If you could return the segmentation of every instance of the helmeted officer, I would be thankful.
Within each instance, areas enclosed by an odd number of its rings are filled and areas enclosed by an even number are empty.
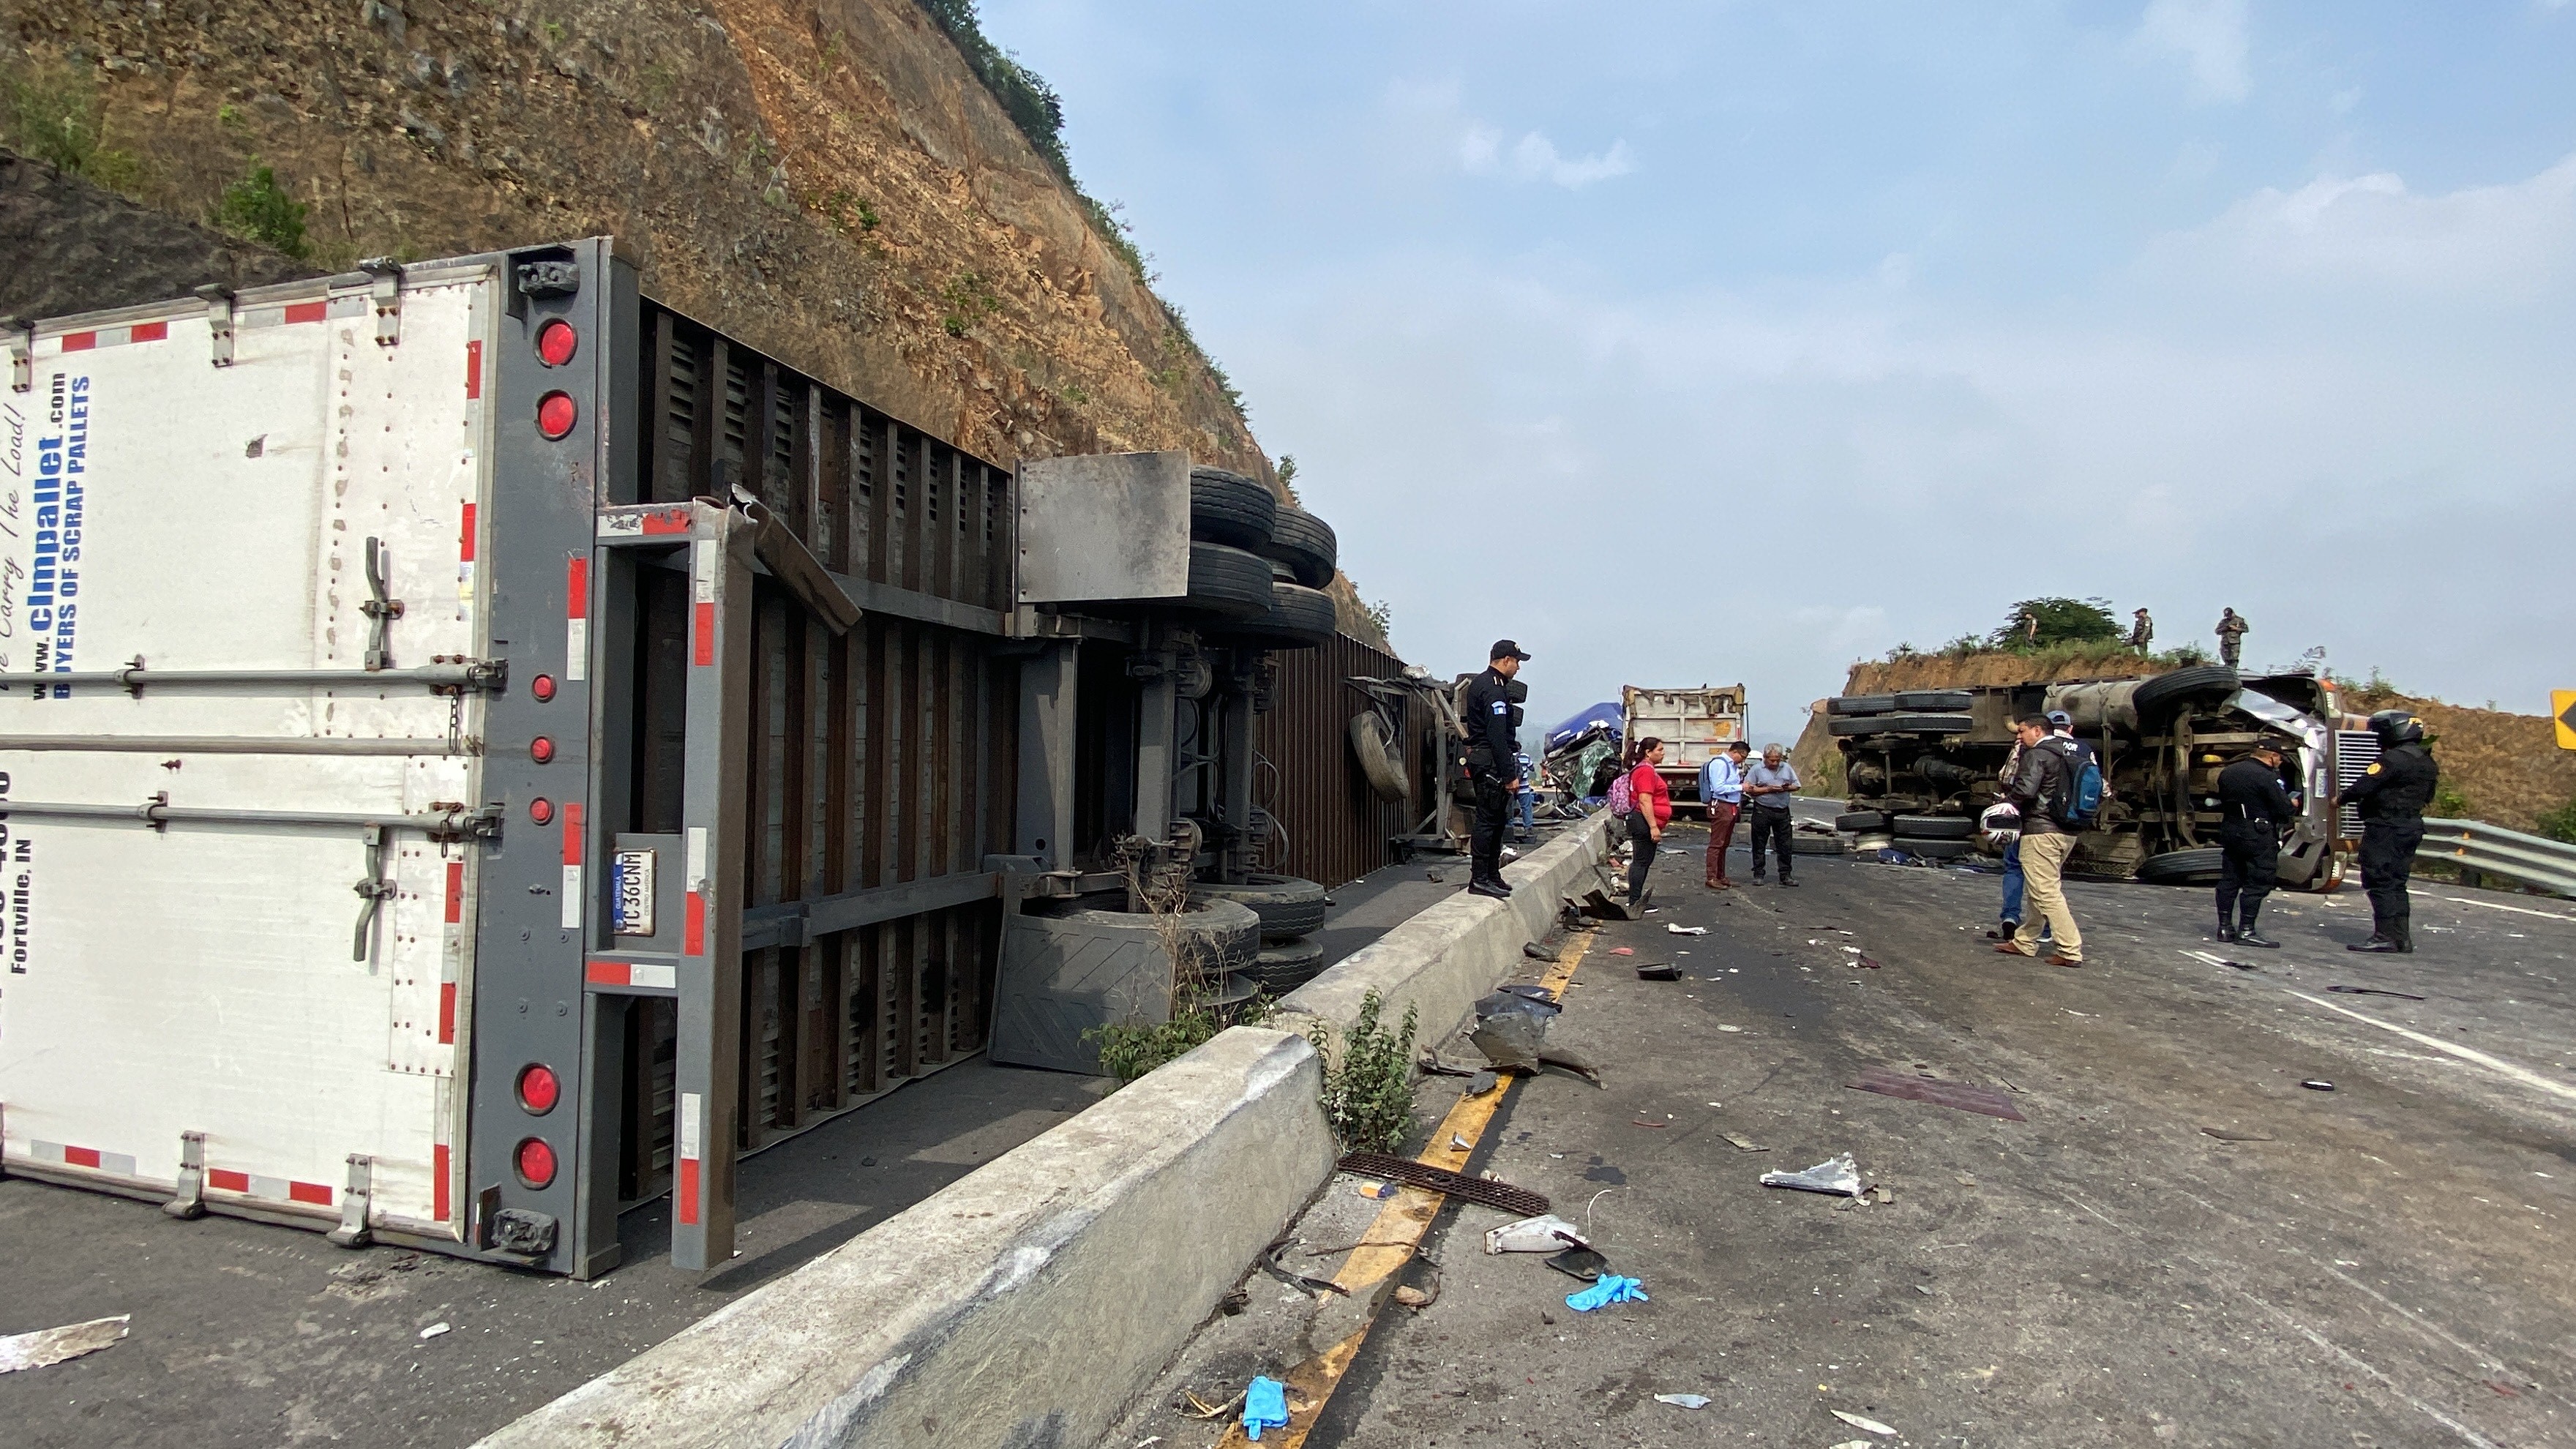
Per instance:
[[[1476,793],[1471,842],[1471,892],[1494,897],[1507,897],[1512,891],[1500,874],[1500,854],[1506,822],[1519,784],[1517,730],[1523,713],[1518,701],[1527,691],[1514,680],[1522,662],[1532,658],[1508,638],[1492,645],[1488,668],[1469,683],[1462,704],[1462,721],[1467,731],[1467,765]]]
[[[2372,905],[2375,931],[2367,942],[2347,946],[2350,950],[2377,952],[2412,952],[2409,885],[2412,864],[2424,832],[2423,813],[2434,797],[2439,769],[2425,742],[2422,720],[2407,710],[2389,709],[2371,715],[2367,724],[2382,746],[2381,757],[2339,795],[2336,804],[2356,806],[2365,825],[2359,854],[2365,888]]]
[[[2285,747],[2275,740],[2265,740],[2220,772],[2216,788],[2223,816],[2219,834],[2222,856],[2220,877],[2216,890],[2219,940],[2261,948],[2277,948],[2279,943],[2259,935],[2257,921],[2262,902],[2275,887],[2282,832],[2296,823],[2299,807],[2279,775]]]

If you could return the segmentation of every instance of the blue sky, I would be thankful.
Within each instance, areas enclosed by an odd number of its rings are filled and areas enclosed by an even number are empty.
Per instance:
[[[1994,628],[2015,598],[2063,593],[2153,609],[2162,641],[2202,638],[2225,604],[2250,618],[2249,663],[2285,662],[2320,644],[2335,667],[2468,703],[2540,712],[2551,687],[2575,687],[2576,402],[2576,3],[2449,5],[2178,0],[2012,5],[1410,3],[983,0],[986,31],[1064,92],[1071,159],[1087,190],[1120,204],[1196,334],[1240,385],[1266,448],[1298,457],[1300,492],[1340,530],[1346,571],[1392,610],[1399,651],[1439,672],[1476,667],[1498,633],[1531,649],[1532,718],[1549,721],[1630,683],[1747,682],[1761,734],[1787,736],[1854,659]]]

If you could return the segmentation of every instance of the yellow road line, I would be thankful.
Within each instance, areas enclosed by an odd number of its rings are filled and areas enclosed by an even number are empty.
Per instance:
[[[1411,1261],[1445,1201],[1445,1194],[1403,1185],[1381,1210],[1332,1281],[1356,1296],[1366,1294]],[[1372,1313],[1355,1332],[1284,1373],[1290,1417],[1288,1426],[1263,1438],[1264,1449],[1299,1449],[1363,1344],[1375,1319]],[[1431,1144],[1416,1161],[1462,1172],[1477,1143],[1519,1078],[1507,1075],[1498,1087],[1479,1096],[1463,1093],[1435,1130]],[[1539,982],[1560,999],[1588,948],[1589,935],[1577,935]],[[1220,1449],[1251,1443],[1238,1419],[1219,1442]]]

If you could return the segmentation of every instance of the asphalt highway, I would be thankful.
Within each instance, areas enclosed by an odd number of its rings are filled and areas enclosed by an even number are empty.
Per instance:
[[[2565,903],[2425,883],[2418,892],[2415,957],[2348,954],[2369,923],[2358,895],[2278,897],[2265,922],[2285,949],[2252,952],[2212,942],[2208,891],[2126,884],[2076,884],[2089,961],[2073,971],[1991,952],[1995,875],[1802,858],[1798,886],[1704,891],[1696,829],[1680,827],[1657,874],[1655,915],[1593,931],[1552,1039],[1587,1049],[1606,1068],[1606,1091],[1556,1072],[1520,1081],[1470,1166],[1547,1194],[1652,1301],[1575,1314],[1562,1301],[1578,1285],[1525,1255],[1485,1256],[1479,1238],[1505,1214],[1453,1204],[1426,1246],[1439,1265],[1437,1302],[1383,1317],[1316,1429],[1311,1445],[2012,1445],[2519,1446],[2576,1443],[2576,910]],[[1185,1388],[1211,1403],[1293,1360],[1301,1298],[1256,1274],[1244,1316],[1216,1320],[1116,1443],[1212,1444],[1216,1428],[1172,1409]],[[1871,1069],[2000,1093],[2022,1122],[1852,1088]],[[1764,1170],[1804,1168],[1847,1151],[1874,1192],[1866,1203],[1757,1185]],[[1350,1243],[1369,1206],[1343,1178],[1298,1229],[1306,1245]],[[1430,1078],[1418,1098],[1425,1126],[1457,1098],[1456,1081]],[[1674,962],[1683,980],[1639,981],[1637,962]],[[1893,1441],[1852,1427],[1835,1409],[1894,1428]],[[1655,1394],[1707,1396],[1699,1410],[1656,1401]]]

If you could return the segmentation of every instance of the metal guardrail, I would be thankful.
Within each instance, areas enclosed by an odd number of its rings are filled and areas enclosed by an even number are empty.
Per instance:
[[[2427,818],[2424,823],[2426,832],[2418,850],[2418,861],[2439,860],[2484,873],[2498,875],[2566,895],[2576,896],[2576,846],[2476,821]]]

